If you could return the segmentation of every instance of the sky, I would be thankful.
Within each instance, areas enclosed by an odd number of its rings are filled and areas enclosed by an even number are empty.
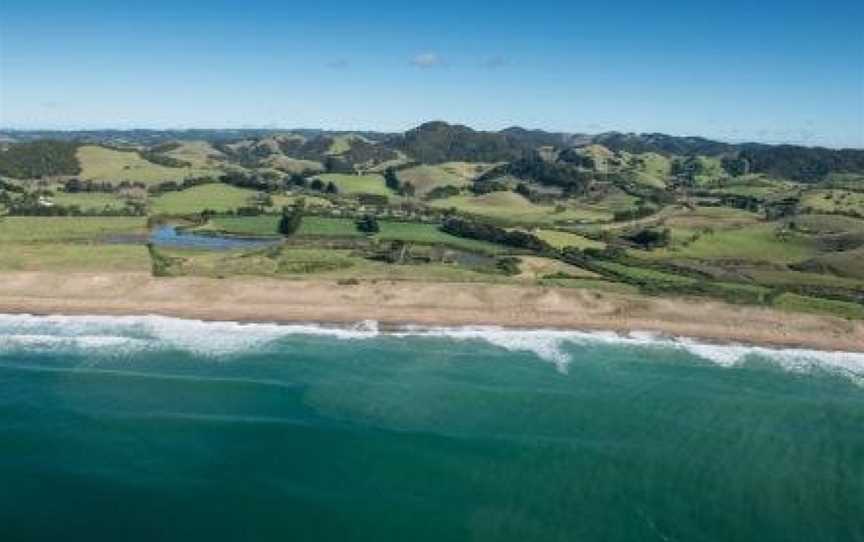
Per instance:
[[[677,135],[697,135],[729,141],[786,142],[834,147],[864,148],[864,2],[851,0],[809,1],[639,2],[518,2],[496,1],[377,2],[205,1],[107,1],[1,0],[0,5],[0,127],[26,129],[307,127],[346,130],[403,131],[428,120],[444,120],[490,130],[513,126],[570,132],[661,132]]]

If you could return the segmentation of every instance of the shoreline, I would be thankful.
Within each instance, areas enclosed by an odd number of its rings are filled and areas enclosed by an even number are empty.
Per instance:
[[[398,322],[379,322],[372,319],[349,321],[289,320],[219,319],[180,316],[174,313],[169,314],[146,312],[123,313],[105,312],[5,312],[0,304],[0,316],[30,316],[39,318],[62,317],[78,318],[95,317],[139,318],[154,317],[215,324],[266,325],[292,327],[316,327],[322,330],[343,331],[367,331],[357,326],[368,323],[374,324],[374,331],[383,335],[410,335],[414,333],[418,335],[432,331],[460,331],[464,330],[491,331],[540,332],[560,333],[613,334],[617,339],[626,340],[638,339],[634,334],[648,334],[648,341],[685,345],[757,348],[773,350],[803,350],[828,354],[864,354],[864,350],[858,351],[815,347],[801,342],[778,343],[772,342],[760,343],[743,340],[724,340],[708,336],[688,336],[673,334],[667,332],[641,329],[613,329],[606,327],[584,327],[572,328],[550,327],[531,327],[495,324],[455,324],[425,325],[410,321]]]
[[[490,327],[523,330],[610,332],[623,336],[636,332],[648,332],[670,340],[690,339],[710,344],[732,344],[785,349],[796,348],[826,351],[864,352],[864,322],[819,315],[785,312],[762,307],[727,304],[698,298],[644,297],[581,289],[487,284],[363,281],[356,285],[344,285],[332,280],[285,280],[251,277],[216,279],[198,277],[156,278],[144,273],[88,273],[0,272],[0,313],[42,315],[163,316],[207,321],[343,327],[374,320],[382,331],[391,332],[408,327],[431,328]]]

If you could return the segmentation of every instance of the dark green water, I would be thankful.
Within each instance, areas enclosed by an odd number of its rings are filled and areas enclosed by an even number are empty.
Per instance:
[[[675,344],[646,338],[619,340],[606,336],[545,332],[461,331],[394,336],[260,325],[206,324],[156,318],[47,318],[0,316],[0,540],[271,540],[708,541],[864,541],[864,355],[831,355]]]

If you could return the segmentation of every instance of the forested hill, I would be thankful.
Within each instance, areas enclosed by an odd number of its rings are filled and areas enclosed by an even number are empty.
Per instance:
[[[15,178],[29,178],[57,175],[76,175],[81,170],[75,149],[84,143],[134,149],[142,153],[142,158],[171,166],[167,159],[148,151],[168,142],[202,141],[214,146],[213,154],[241,166],[251,168],[276,167],[291,172],[321,171],[347,173],[373,168],[382,163],[416,163],[434,165],[454,162],[510,164],[509,174],[522,172],[526,163],[534,174],[547,178],[549,171],[577,167],[592,169],[599,163],[593,153],[599,149],[618,155],[609,159],[599,158],[605,168],[616,163],[655,164],[658,155],[676,166],[671,175],[681,174],[681,166],[696,176],[705,174],[701,169],[721,167],[730,176],[753,174],[808,183],[818,183],[838,174],[864,175],[864,150],[762,144],[756,143],[731,144],[698,137],[683,137],[654,133],[639,134],[610,132],[594,135],[551,132],[513,127],[498,131],[479,131],[466,126],[434,120],[400,134],[377,132],[337,132],[313,129],[277,130],[263,129],[241,130],[164,130],[32,131],[0,131],[0,175]]]
[[[504,162],[518,159],[533,148],[529,142],[505,133],[476,131],[466,126],[449,124],[439,121],[426,123],[403,134],[389,139],[384,143],[402,151],[421,163],[432,164],[454,161],[481,162]]]

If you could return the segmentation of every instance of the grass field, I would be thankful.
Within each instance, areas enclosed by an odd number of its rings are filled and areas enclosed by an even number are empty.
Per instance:
[[[261,236],[278,235],[278,223],[281,218],[277,215],[261,215],[252,217],[212,217],[205,229],[213,230],[240,235],[256,235]],[[337,237],[362,237],[353,220],[349,219],[305,216],[297,235],[306,236]]]
[[[580,208],[573,206],[564,206],[560,210],[552,206],[537,205],[518,194],[509,192],[494,192],[478,196],[466,195],[461,195],[430,202],[431,207],[446,209],[454,208],[458,211],[508,224],[552,224],[558,222],[573,222],[601,220],[611,218],[608,213],[588,208]]]
[[[206,209],[218,212],[223,212],[249,205],[256,192],[219,183],[213,183],[193,187],[185,190],[174,192],[169,192],[151,199],[151,209],[154,214],[179,215],[199,213]]]
[[[696,279],[680,275],[662,272],[647,268],[631,266],[609,261],[601,261],[596,263],[599,267],[632,280],[656,283],[687,285],[697,283]]]
[[[695,241],[686,246],[679,246],[651,251],[631,251],[635,255],[654,259],[673,258],[686,258],[710,260],[741,260],[754,262],[791,263],[801,262],[817,254],[813,240],[805,236],[792,233],[785,237],[777,236],[778,225],[773,222],[735,229],[716,231],[715,233],[702,235]]]
[[[95,239],[114,234],[142,232],[146,231],[146,220],[141,217],[2,217],[0,221],[0,242],[30,242],[53,241],[69,241]],[[1,252],[6,252],[6,247]]]
[[[97,212],[109,209],[117,210],[122,209],[127,205],[124,199],[114,194],[108,193],[93,192],[89,193],[67,193],[58,191],[48,199],[54,203],[66,207],[73,206],[77,206],[84,212]]]
[[[415,188],[417,196],[424,196],[436,188],[445,186],[464,187],[470,185],[473,175],[464,175],[465,168],[455,166],[453,162],[449,164],[433,165],[420,165],[412,168],[399,171],[398,176],[401,182],[410,182]],[[475,171],[472,168],[467,171]]]
[[[4,246],[4,250],[0,250],[0,271],[61,271],[65,272],[86,271],[131,271],[150,272],[150,260],[146,247],[138,245],[102,244],[92,243],[46,242],[44,243],[14,243]]]
[[[136,151],[119,151],[93,145],[86,145],[78,148],[77,155],[82,170],[80,175],[81,179],[105,182],[119,183],[123,181],[140,182],[147,184],[155,184],[167,181],[181,181],[186,178],[208,176],[217,173],[215,170],[194,168],[171,168],[152,163],[142,158]]]
[[[828,272],[843,277],[864,280],[864,248],[859,248],[853,250],[829,253],[818,256],[808,262],[808,267],[821,272]]]
[[[354,219],[344,218],[304,217],[298,235],[330,237],[363,237],[362,233],[358,231]]]
[[[793,217],[789,222],[794,222],[795,226],[799,231],[817,234],[846,233],[864,233],[864,219],[853,218],[841,215],[832,215],[804,214]]]
[[[666,157],[656,153],[649,152],[630,157],[638,164],[636,168],[636,180],[641,184],[658,188],[664,188],[671,171],[671,161]]]
[[[849,302],[809,297],[790,293],[784,293],[775,300],[774,305],[777,308],[799,312],[825,313],[851,319],[864,319],[864,306]]]
[[[834,190],[816,190],[807,192],[802,199],[800,208],[817,213],[853,213],[864,216],[864,193],[836,189]]]
[[[253,275],[292,278],[305,278],[313,275],[317,278],[371,280],[411,280],[461,282],[514,282],[512,278],[501,275],[478,272],[472,269],[452,264],[394,265],[369,260],[348,250],[333,250],[285,247],[277,253],[265,251],[253,254],[229,253],[202,253],[194,254],[187,251],[162,251],[169,256],[180,256],[184,260],[179,269],[179,274],[210,276]]]
[[[521,272],[518,276],[519,278],[533,280],[553,277],[569,279],[597,279],[602,278],[598,274],[554,259],[542,257],[528,256],[519,256],[520,263],[519,266]]]
[[[384,241],[397,240],[422,244],[439,245],[489,254],[495,254],[504,251],[503,247],[491,243],[452,236],[443,232],[434,224],[411,223],[379,221],[380,232],[376,237]],[[221,231],[243,235],[276,235],[279,217],[272,215],[263,215],[255,217],[213,217],[205,229]],[[357,230],[354,219],[307,216],[303,220],[297,236],[358,238],[364,235]]]
[[[495,244],[482,241],[462,238],[447,234],[441,231],[438,225],[434,224],[406,223],[398,222],[379,222],[381,230],[377,237],[382,240],[399,240],[424,244],[441,245],[464,250],[489,254],[496,254],[505,251],[504,247]]]
[[[324,183],[333,182],[337,187],[340,194],[374,194],[393,197],[394,193],[386,187],[383,176],[376,174],[357,175],[347,174],[323,174],[318,176]]]
[[[221,152],[216,149],[209,143],[205,141],[184,141],[178,142],[180,146],[176,149],[164,153],[165,155],[190,163],[193,168],[206,169],[217,167],[224,156]]]
[[[321,163],[316,161],[296,159],[281,155],[272,155],[265,160],[265,164],[272,168],[284,171],[288,173],[297,174],[301,174],[307,172],[320,172],[324,171],[324,167]]]
[[[532,232],[538,237],[552,246],[559,249],[563,249],[569,247],[575,247],[583,250],[587,248],[593,248],[602,249],[605,244],[574,233],[555,230],[547,230],[541,229]]]

